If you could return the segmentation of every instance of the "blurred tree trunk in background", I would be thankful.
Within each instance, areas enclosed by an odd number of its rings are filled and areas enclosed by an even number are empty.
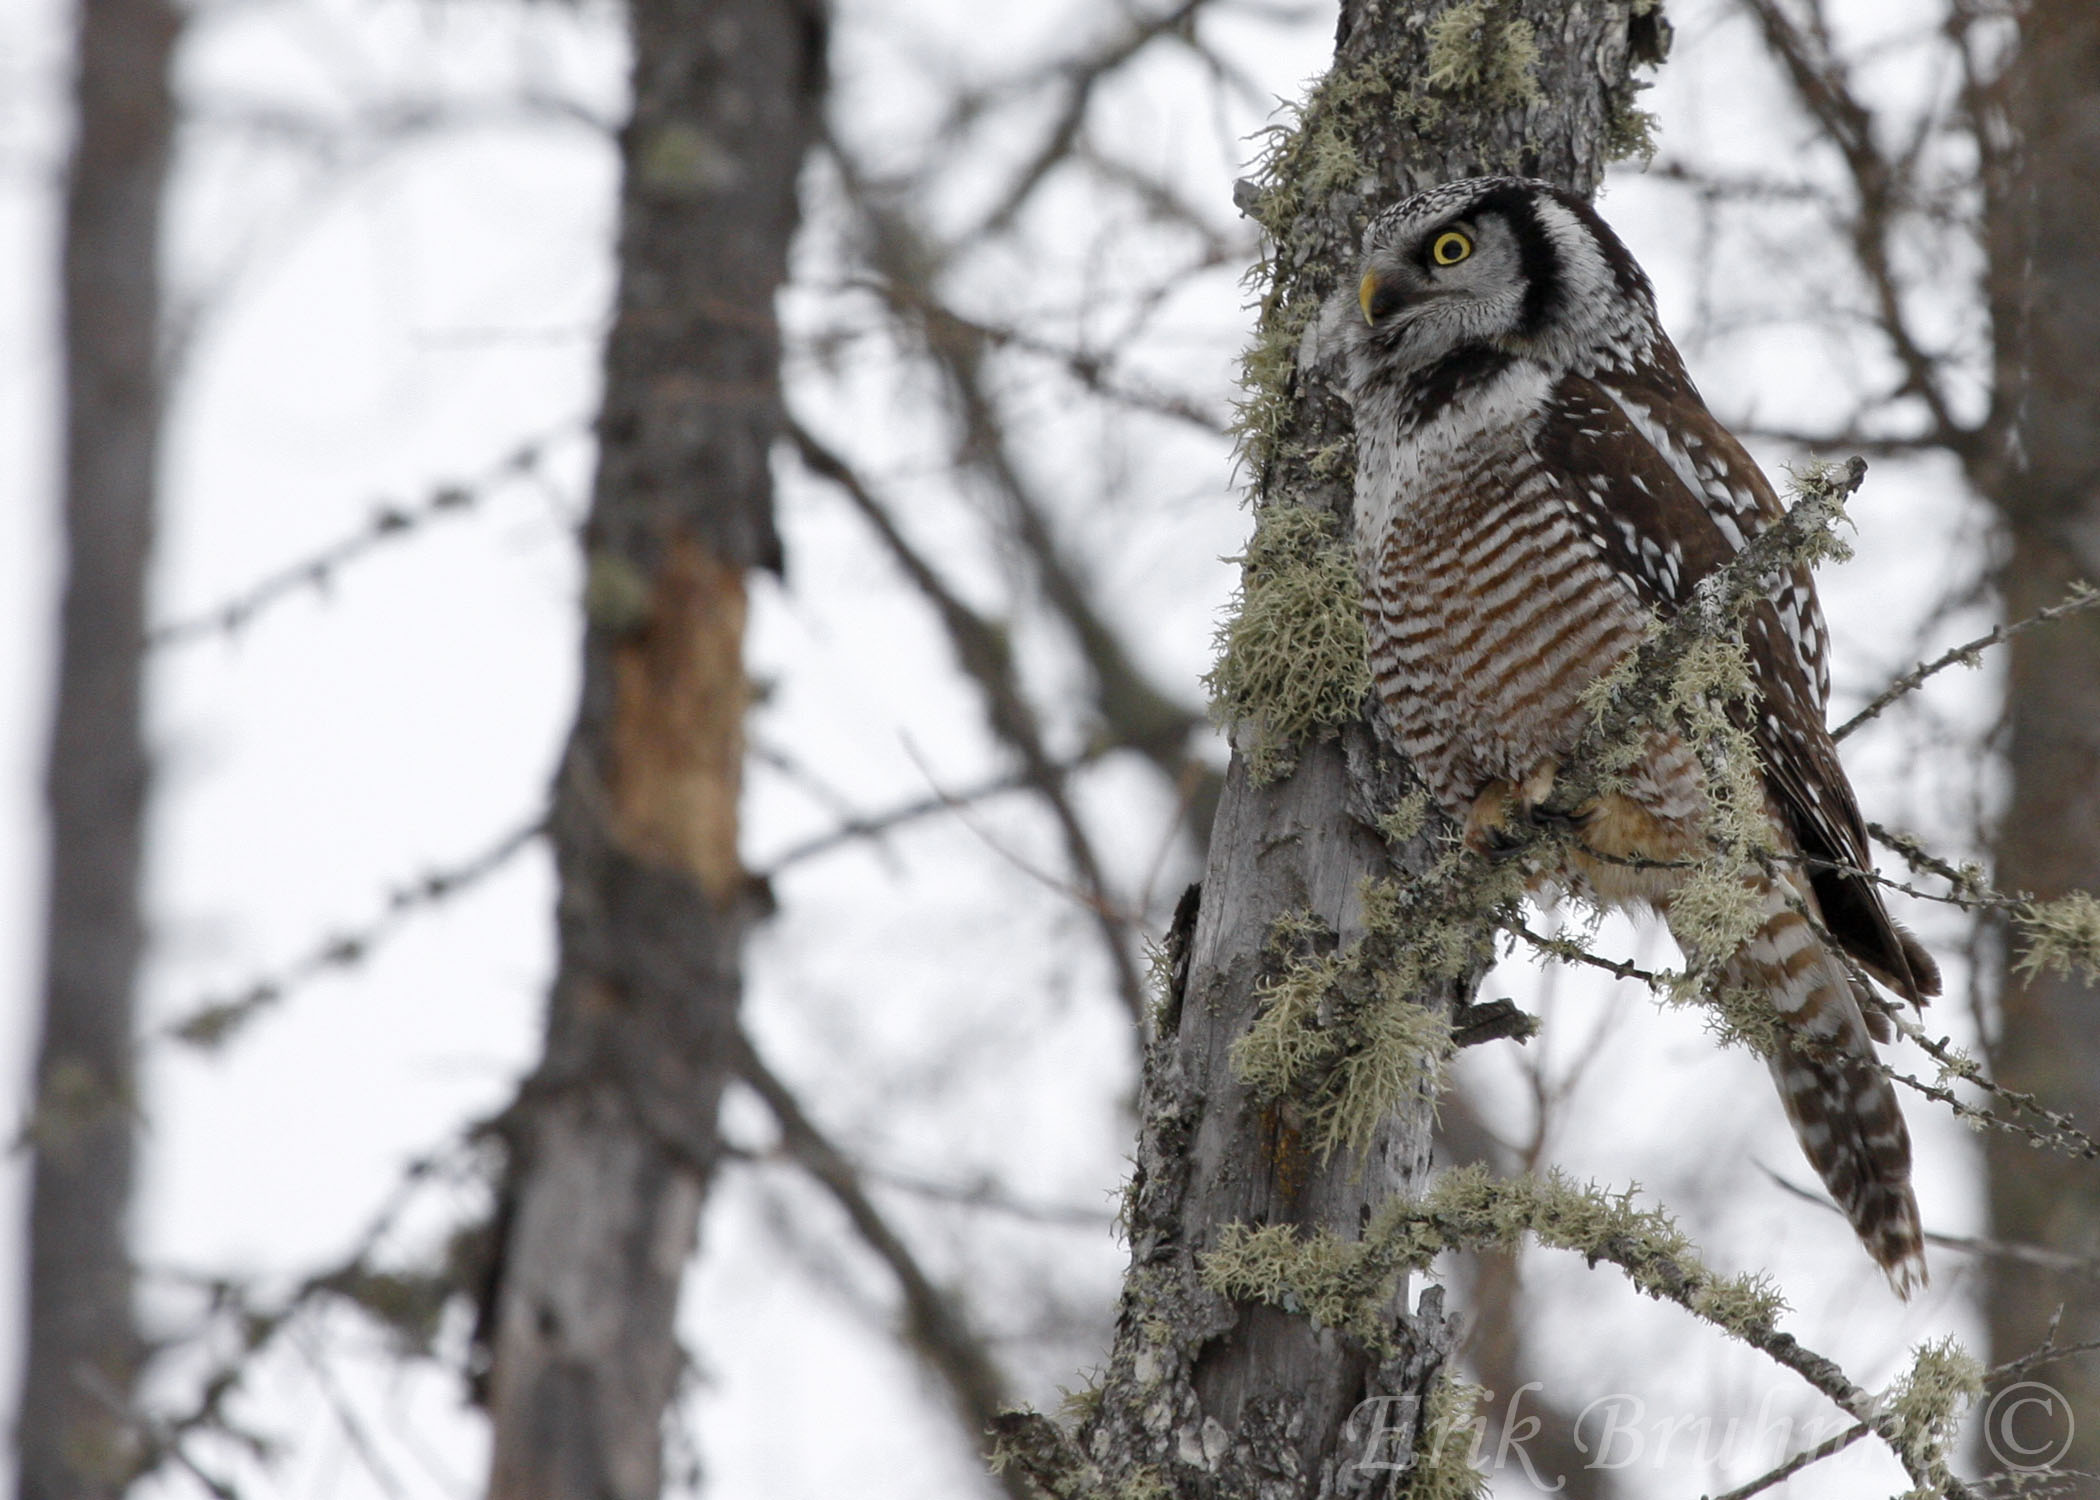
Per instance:
[[[818,0],[632,0],[634,114],[623,133],[619,289],[608,350],[595,492],[583,539],[587,564],[583,697],[553,799],[560,950],[543,1059],[504,1124],[511,1162],[499,1212],[497,1270],[482,1317],[494,1442],[490,1494],[503,1500],[644,1500],[660,1492],[664,1414],[683,1369],[673,1318],[718,1149],[716,1107],[734,1066],[741,935],[757,901],[737,856],[738,796],[748,686],[742,664],[746,572],[780,566],[768,457],[782,421],[774,295],[785,277],[803,155],[817,132],[825,69],[825,17]]]
[[[142,1349],[134,1317],[128,1227],[137,1115],[133,993],[143,942],[139,876],[149,764],[142,721],[142,649],[162,407],[158,367],[160,221],[172,122],[169,64],[180,22],[167,0],[80,0],[76,36],[76,133],[65,202],[63,265],[65,560],[55,711],[46,777],[49,842],[44,998],[35,1108],[28,1135],[34,1158],[30,1221],[27,1355],[16,1435],[23,1500],[81,1500],[123,1493],[145,1446],[130,1410]]]
[[[1410,1313],[1404,1277],[1390,1309],[1390,1348],[1382,1353],[1297,1311],[1226,1298],[1206,1286],[1200,1260],[1230,1226],[1290,1225],[1355,1241],[1382,1202],[1427,1186],[1435,1088],[1413,1089],[1360,1146],[1321,1150],[1301,1099],[1268,1097],[1241,1075],[1233,1049],[1264,1009],[1282,964],[1277,935],[1314,917],[1336,953],[1372,935],[1361,892],[1373,876],[1421,874],[1433,858],[1430,838],[1390,847],[1378,824],[1409,787],[1406,769],[1386,750],[1369,705],[1335,737],[1300,747],[1295,770],[1267,785],[1249,769],[1248,725],[1240,725],[1201,888],[1185,900],[1169,950],[1175,972],[1144,1074],[1136,1174],[1125,1215],[1132,1251],[1108,1373],[1075,1447],[1040,1418],[1006,1421],[1006,1453],[1049,1491],[1272,1497],[1405,1492],[1411,1455],[1431,1446],[1429,1402],[1454,1340],[1434,1289]],[[1572,9],[1555,0],[1516,0],[1489,8],[1344,0],[1333,67],[1241,199],[1275,241],[1257,346],[1282,358],[1250,364],[1249,461],[1260,529],[1274,512],[1298,506],[1333,515],[1345,545],[1352,508],[1352,429],[1347,407],[1316,373],[1295,368],[1299,329],[1335,288],[1353,286],[1361,228],[1379,207],[1443,180],[1513,168],[1591,194],[1630,117],[1630,67],[1660,54],[1658,22],[1617,4]],[[1423,1006],[1456,1014],[1469,1000],[1477,972],[1418,996]]]
[[[2089,0],[2036,0],[2023,11],[2018,55],[2000,84],[2000,104],[2016,144],[2002,171],[1986,179],[1991,302],[1997,338],[1997,398],[2005,440],[1985,456],[1978,481],[2006,526],[2006,564],[1999,581],[2006,617],[2015,620],[2060,599],[2074,580],[2100,581],[2100,234],[2100,9]],[[2100,617],[2088,612],[2012,641],[2006,712],[2009,795],[1996,850],[1998,886],[2047,898],[2100,887]],[[2000,979],[2000,1026],[1991,1061],[1997,1080],[2071,1113],[2089,1131],[2100,1118],[2100,995],[2074,975],[2017,973],[2011,951]],[[2037,1151],[2016,1135],[1987,1136],[1993,1235],[2087,1257],[2100,1251],[2100,1194],[2092,1164]],[[2100,1337],[2100,1309],[2090,1283],[2001,1257],[1991,1262],[1988,1306],[1995,1357],[2011,1359],[2036,1347],[2059,1306],[2067,1305],[2063,1340]],[[2100,1494],[2100,1383],[2089,1360],[2039,1373],[2068,1394],[2080,1431],[2064,1466],[2087,1474],[2075,1494]]]

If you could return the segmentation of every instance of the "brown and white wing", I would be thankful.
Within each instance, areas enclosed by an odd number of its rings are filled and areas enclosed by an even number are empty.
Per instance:
[[[1538,439],[1541,459],[1558,472],[1587,533],[1646,606],[1667,616],[1687,604],[1696,585],[1784,511],[1758,466],[1704,405],[1671,356],[1660,362],[1655,379],[1621,371],[1604,380],[1572,375],[1562,379]],[[1919,1003],[1940,989],[1936,966],[1915,939],[1890,918],[1873,883],[1855,872],[1873,868],[1864,822],[1824,720],[1829,681],[1827,634],[1808,569],[1798,567],[1782,578],[1746,622],[1745,638],[1758,698],[1744,709],[1768,786],[1805,858],[1823,919],[1840,944],[1895,991]]]

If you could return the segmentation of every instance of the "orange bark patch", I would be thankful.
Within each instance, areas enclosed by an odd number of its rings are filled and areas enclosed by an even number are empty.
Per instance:
[[[1261,1119],[1263,1152],[1270,1169],[1274,1185],[1284,1201],[1294,1201],[1305,1184],[1309,1174],[1309,1155],[1300,1131],[1274,1104],[1264,1109]]]
[[[647,624],[613,647],[615,698],[609,777],[614,838],[631,855],[688,872],[717,903],[731,897],[743,879],[737,848],[744,715],[750,692],[741,657],[747,602],[742,572],[686,538],[675,541],[655,583]]]

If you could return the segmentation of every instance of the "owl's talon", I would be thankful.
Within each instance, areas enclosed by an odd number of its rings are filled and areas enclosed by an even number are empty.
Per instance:
[[[1595,798],[1573,809],[1550,808],[1543,805],[1554,789],[1558,762],[1548,758],[1518,784],[1496,779],[1479,792],[1467,816],[1464,841],[1469,849],[1492,862],[1503,862],[1538,844],[1542,834],[1567,834],[1577,832],[1599,808]]]
[[[1535,841],[1518,830],[1505,823],[1485,831],[1479,843],[1472,846],[1476,852],[1493,864],[1502,864],[1524,853]]]
[[[1596,816],[1600,806],[1599,800],[1593,798],[1573,808],[1533,805],[1525,811],[1529,821],[1542,828],[1572,834],[1580,831]]]
[[[1510,824],[1514,788],[1507,782],[1498,780],[1490,783],[1479,792],[1467,814],[1463,840],[1468,850],[1492,861],[1506,858],[1521,846],[1522,841]]]

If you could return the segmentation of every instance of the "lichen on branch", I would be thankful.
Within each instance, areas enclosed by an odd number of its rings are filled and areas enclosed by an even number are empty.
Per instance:
[[[1254,1024],[1231,1048],[1235,1072],[1262,1099],[1295,1104],[1303,1111],[1313,1142],[1323,1158],[1341,1146],[1362,1151],[1385,1116],[1419,1091],[1435,1095],[1454,1047],[1450,1016],[1416,1001],[1431,984],[1457,976],[1482,961],[1479,937],[1453,925],[1414,930],[1404,921],[1398,887],[1391,881],[1371,880],[1360,891],[1367,932],[1341,951],[1320,951],[1334,936],[1311,913],[1289,913],[1272,928],[1270,952],[1284,960],[1282,972],[1258,988],[1262,1009]]]
[[[1429,82],[1441,88],[1462,90],[1501,104],[1519,106],[1540,104],[1544,97],[1536,76],[1540,58],[1535,29],[1527,18],[1507,14],[1510,8],[1500,0],[1463,0],[1440,13],[1429,26],[1430,51]]]
[[[1545,1245],[1617,1265],[1637,1289],[1660,1300],[1672,1301],[1739,1338],[1766,1336],[1787,1304],[1763,1276],[1722,1277],[1699,1263],[1688,1240],[1664,1211],[1636,1206],[1633,1189],[1616,1193],[1560,1175],[1497,1178],[1475,1165],[1446,1173],[1419,1199],[1392,1201],[1357,1240],[1344,1240],[1328,1231],[1302,1236],[1293,1226],[1230,1226],[1202,1262],[1207,1285],[1222,1294],[1265,1301],[1351,1335],[1375,1354],[1385,1352],[1391,1335],[1388,1310],[1399,1276],[1426,1270],[1438,1255],[1453,1249],[1515,1248],[1528,1233]]]
[[[1332,515],[1301,506],[1275,505],[1261,508],[1245,552],[1235,559],[1243,569],[1235,603],[1217,631],[1218,662],[1206,679],[1214,717],[1224,726],[1245,726],[1248,769],[1258,784],[1278,779],[1293,769],[1299,749],[1359,719],[1371,684],[1359,586],[1352,557]]]
[[[2087,891],[2074,891],[2059,898],[2024,903],[2013,913],[2013,920],[2025,941],[2025,950],[2013,968],[2021,978],[2030,981],[2047,974],[2068,977],[2077,973],[2088,985],[2100,985],[2100,901]]]
[[[1955,1479],[1948,1462],[1962,1414],[1984,1391],[1984,1367],[1950,1336],[1917,1346],[1910,1368],[1892,1386],[1881,1402],[1883,1435],[1904,1461],[1907,1471],[1921,1480],[1902,1500],[1931,1500],[1946,1493]]]

